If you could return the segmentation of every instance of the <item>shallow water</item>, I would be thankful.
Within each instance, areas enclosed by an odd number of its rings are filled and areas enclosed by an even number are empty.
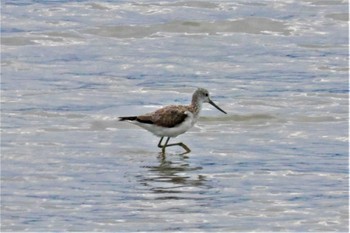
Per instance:
[[[1,145],[1,231],[301,231],[349,231],[348,188],[348,8],[346,1],[305,0],[301,1],[161,1],[143,1],[139,3],[128,1],[21,1],[3,1],[2,8]],[[156,146],[159,139],[142,129],[118,120],[118,116],[146,113],[166,104],[188,104],[195,87],[205,87],[211,92],[213,100],[230,114],[226,115],[205,104],[199,123],[187,133],[171,140],[185,142],[193,151],[186,156],[180,156],[181,148],[170,148],[165,158],[160,157]]]

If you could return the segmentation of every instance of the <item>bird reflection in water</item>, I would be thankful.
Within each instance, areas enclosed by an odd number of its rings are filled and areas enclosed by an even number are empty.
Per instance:
[[[163,156],[159,156],[158,159],[159,164],[155,166],[146,166],[149,172],[146,173],[145,172],[140,181],[141,184],[150,188],[154,193],[161,194],[171,194],[173,195],[160,196],[159,199],[178,199],[185,198],[179,194],[184,193],[189,193],[189,190],[196,191],[192,188],[200,188],[203,186],[208,186],[207,181],[204,176],[197,173],[196,171],[203,168],[198,166],[196,167],[190,165],[187,160],[187,157],[183,156],[170,156],[167,158]]]

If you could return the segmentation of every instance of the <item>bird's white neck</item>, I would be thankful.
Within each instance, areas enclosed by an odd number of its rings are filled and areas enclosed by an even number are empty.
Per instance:
[[[193,98],[191,103],[190,107],[192,111],[191,111],[196,119],[199,117],[199,114],[202,108],[202,103],[203,105],[202,101],[201,101],[197,98]]]

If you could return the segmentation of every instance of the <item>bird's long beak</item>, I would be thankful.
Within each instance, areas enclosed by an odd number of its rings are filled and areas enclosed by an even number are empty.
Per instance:
[[[226,112],[216,105],[213,101],[209,99],[209,103],[220,111],[226,114],[228,114]]]

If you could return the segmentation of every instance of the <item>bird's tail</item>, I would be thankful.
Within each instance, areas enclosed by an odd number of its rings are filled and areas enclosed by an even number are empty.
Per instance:
[[[137,117],[135,116],[129,116],[127,117],[119,117],[119,121],[123,121],[128,120],[133,121],[137,120]]]

